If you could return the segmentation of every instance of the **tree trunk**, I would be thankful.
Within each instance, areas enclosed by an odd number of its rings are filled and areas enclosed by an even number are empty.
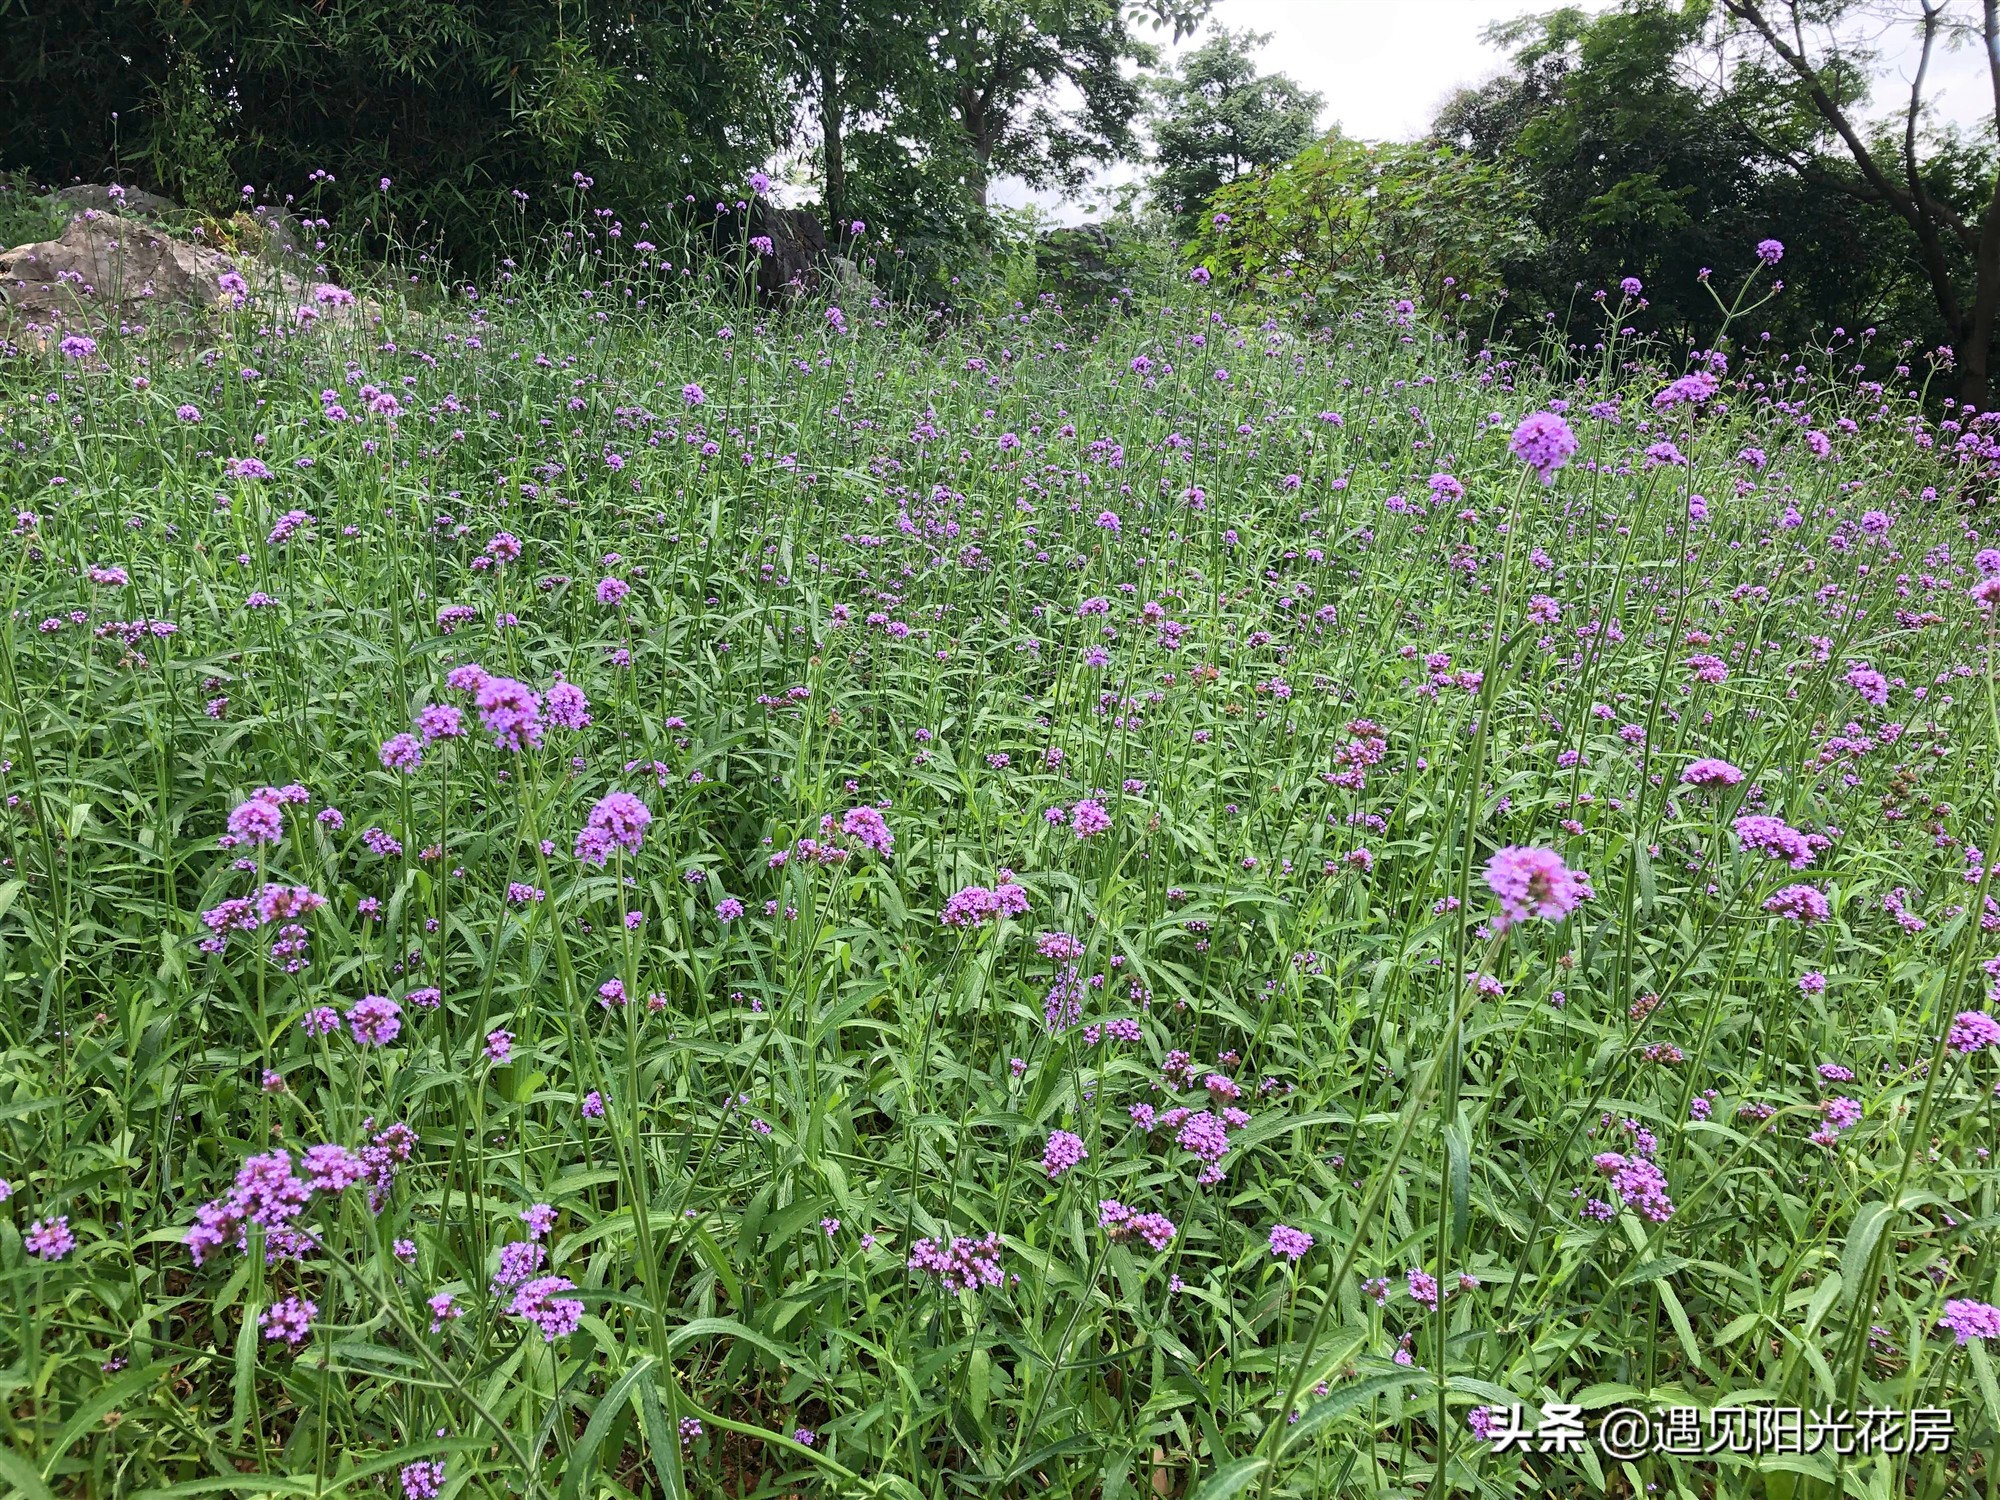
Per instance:
[[[966,181],[967,196],[973,208],[983,217],[987,210],[990,186],[990,166],[993,148],[985,94],[971,86],[960,87],[957,100],[960,124],[965,135],[972,166]]]
[[[1955,338],[1955,352],[1960,365],[1959,398],[1981,411],[1987,410],[1990,394],[1990,360],[1996,317],[2000,309],[2000,177],[1996,179],[1980,221],[1974,259],[1974,285],[1969,325],[1963,337]],[[1994,99],[1993,125],[1996,135],[2000,135],[2000,7],[1995,0],[1983,0],[1982,29]]]
[[[824,57],[819,66],[820,112],[822,129],[825,179],[824,196],[829,227],[836,240],[846,233],[846,177],[843,136],[844,117],[837,68],[831,57]]]
[[[1958,394],[1961,401],[1982,412],[1988,409],[1991,386],[1990,354],[1994,335],[1996,293],[2000,293],[2000,277],[1982,276],[1975,292],[1973,312],[1969,328],[1954,337],[1953,353],[1958,365]]]

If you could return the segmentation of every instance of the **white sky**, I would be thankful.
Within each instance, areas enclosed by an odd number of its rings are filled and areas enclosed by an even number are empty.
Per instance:
[[[1422,134],[1440,103],[1458,87],[1482,82],[1506,68],[1505,51],[1486,45],[1481,36],[1492,23],[1558,8],[1562,0],[1248,0],[1218,0],[1213,20],[1232,29],[1272,34],[1255,56],[1261,70],[1286,74],[1326,98],[1321,124],[1364,139],[1412,139]],[[1977,124],[1982,114],[1991,119],[1991,93],[1979,47],[1936,50],[1931,66],[1938,121]],[[1877,103],[1894,109],[1916,62],[1914,31],[1904,18],[1915,12],[1909,0],[1875,0],[1870,9],[1880,17],[1863,23],[1886,65]],[[1017,206],[1035,202],[1067,223],[1092,217],[1085,205],[1030,191],[1018,182],[1002,179],[994,183],[993,202]],[[1130,181],[1136,172],[1127,164],[1103,176],[1105,186]],[[1976,7],[1958,0],[1952,11],[1976,22]],[[1578,0],[1587,11],[1609,9],[1610,0]]]

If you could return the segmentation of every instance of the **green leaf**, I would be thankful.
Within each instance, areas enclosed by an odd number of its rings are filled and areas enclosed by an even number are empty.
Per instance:
[[[1462,1247],[1466,1242],[1469,1231],[1469,1189],[1470,1151],[1466,1123],[1462,1117],[1448,1124],[1444,1132],[1447,1155],[1447,1171],[1451,1210],[1451,1229],[1449,1240],[1454,1247]]]
[[[1989,1419],[2000,1427],[2000,1382],[1996,1382],[1995,1370],[1983,1340],[1975,1339],[1967,1346],[1979,1389]]]
[[[0,1480],[4,1480],[11,1488],[11,1493],[17,1493],[29,1500],[56,1500],[53,1494],[37,1467],[9,1447],[0,1447]]]
[[[1859,1290],[1873,1252],[1893,1213],[1894,1205],[1883,1201],[1867,1203],[1857,1212],[1850,1226],[1840,1261],[1843,1305],[1851,1304]]]
[[[1670,1282],[1663,1279],[1655,1283],[1671,1323],[1690,1363],[1697,1369],[1708,1369],[1686,1312]]]
[[[679,1500],[684,1494],[680,1471],[680,1452],[677,1429],[671,1424],[662,1410],[657,1386],[649,1380],[639,1388],[638,1397],[649,1450],[663,1493],[671,1500]]]
[[[1432,1377],[1425,1372],[1412,1369],[1375,1376],[1342,1387],[1309,1406],[1297,1423],[1289,1425],[1282,1451],[1289,1451],[1304,1442],[1319,1430],[1340,1416],[1369,1401],[1416,1384],[1429,1382]]]
[[[1241,1491],[1269,1465],[1270,1460],[1262,1456],[1252,1456],[1234,1460],[1217,1469],[1190,1495],[1190,1500],[1227,1500]]]
[[[764,1335],[731,1318],[709,1317],[691,1321],[669,1335],[669,1349],[677,1350],[699,1338],[718,1335],[742,1340],[753,1345],[781,1364],[798,1368],[818,1378],[812,1364],[798,1351],[785,1349]]]
[[[100,1421],[105,1414],[137,1390],[151,1383],[159,1366],[151,1364],[123,1373],[101,1389],[75,1412],[43,1453],[41,1465],[43,1474],[47,1475],[63,1452],[82,1435]]]
[[[233,1399],[230,1431],[241,1434],[253,1419],[255,1388],[257,1320],[262,1309],[258,1303],[246,1303],[234,1350]]]
[[[599,1448],[622,1410],[633,1387],[643,1381],[657,1361],[654,1355],[645,1355],[639,1359],[604,1393],[568,1460],[559,1493],[560,1500],[575,1500],[581,1485],[588,1476]]]

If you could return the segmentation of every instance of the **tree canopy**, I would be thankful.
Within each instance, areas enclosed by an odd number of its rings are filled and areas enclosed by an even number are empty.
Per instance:
[[[1511,59],[1502,75],[1447,100],[1423,143],[1361,143],[1321,129],[1321,97],[1253,59],[1266,37],[1205,25],[1214,0],[446,0],[0,0],[0,166],[48,184],[110,179],[157,189],[211,214],[237,207],[247,183],[268,202],[291,201],[377,242],[412,237],[467,263],[495,260],[528,231],[587,202],[636,224],[668,205],[734,203],[760,166],[800,162],[835,244],[866,223],[941,286],[953,267],[1008,253],[992,207],[996,181],[1073,193],[1107,163],[1142,163],[1144,211],[1126,224],[1259,294],[1305,282],[1323,303],[1386,277],[1431,300],[1475,296],[1536,322],[1630,278],[1643,283],[1642,322],[1700,344],[1722,317],[1702,280],[1743,270],[1761,240],[1783,241],[1785,293],[1759,314],[1778,337],[1866,327],[1954,367],[1965,400],[1988,400],[2000,291],[2000,0],[1623,0],[1608,10],[1552,9],[1493,29]],[[1941,125],[1935,106],[1937,56],[1960,44],[1985,52],[1996,101],[1975,124]],[[1893,79],[1882,57],[1885,20],[1908,40],[1914,65]]]

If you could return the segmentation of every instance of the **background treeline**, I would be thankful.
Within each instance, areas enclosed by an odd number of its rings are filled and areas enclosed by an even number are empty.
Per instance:
[[[777,170],[840,238],[865,223],[876,277],[909,294],[948,300],[976,280],[1007,295],[1111,293],[1153,254],[1332,312],[1391,283],[1479,318],[1541,322],[1637,276],[1645,326],[1700,343],[1721,317],[1700,276],[1733,285],[1761,239],[1783,240],[1786,289],[1756,320],[1784,341],[1876,329],[1864,359],[1948,361],[1961,395],[1985,403],[2000,290],[2000,224],[1993,111],[1972,128],[1940,125],[1930,93],[1948,48],[1995,49],[1995,8],[1969,0],[1630,0],[1608,11],[1553,10],[1502,29],[1512,62],[1496,79],[1447,100],[1425,141],[1370,145],[1322,130],[1327,101],[1249,60],[1258,39],[1211,25],[1209,0],[250,0],[0,0],[0,166],[49,185],[117,177],[223,215],[247,192],[327,218],[354,243],[420,242],[472,273],[577,209],[582,174],[589,206],[634,226],[672,205],[702,213],[736,201],[754,168]],[[1097,228],[1035,238],[989,204],[996,178],[1070,190],[1121,162],[1122,206]]]

